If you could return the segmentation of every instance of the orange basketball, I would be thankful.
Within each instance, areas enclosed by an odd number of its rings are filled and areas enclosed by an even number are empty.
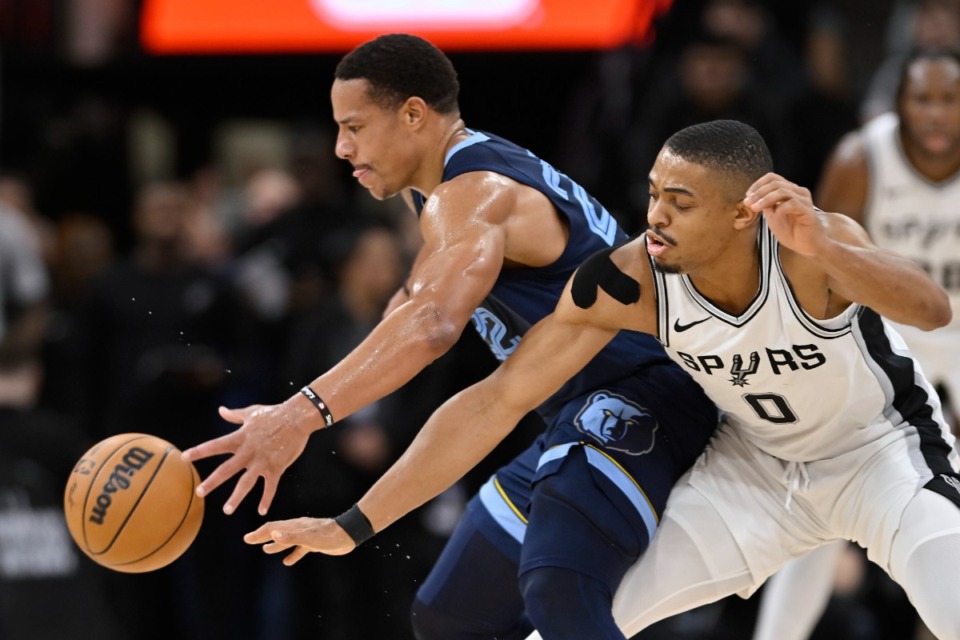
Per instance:
[[[76,464],[68,480],[64,497],[64,510],[69,531],[80,548],[97,563],[120,572],[138,573],[151,571],[166,566],[182,555],[194,540],[202,523],[205,502],[194,492],[201,479],[192,463],[182,460],[179,450],[167,441],[151,435],[130,433],[112,436],[93,446]]]

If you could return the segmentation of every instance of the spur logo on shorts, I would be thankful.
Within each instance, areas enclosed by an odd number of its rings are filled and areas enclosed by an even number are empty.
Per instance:
[[[623,452],[633,455],[641,455],[649,452],[653,449],[658,423],[650,412],[618,395],[603,391],[592,394],[573,422],[578,429],[601,443],[605,448]]]

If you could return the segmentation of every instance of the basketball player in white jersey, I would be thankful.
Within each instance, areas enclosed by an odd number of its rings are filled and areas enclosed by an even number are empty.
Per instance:
[[[955,52],[916,51],[904,63],[896,99],[897,111],[877,117],[843,138],[829,159],[816,195],[820,207],[847,214],[863,224],[877,246],[901,253],[923,266],[949,294],[954,318],[948,326],[927,333],[904,325],[896,326],[926,375],[943,395],[946,417],[957,434],[957,408],[960,401],[960,59]],[[785,567],[766,587],[753,640],[805,640],[811,634],[830,598],[835,565],[844,545],[836,543]]]
[[[845,213],[861,223],[878,246],[897,252],[921,264],[949,295],[955,318],[948,326],[933,332],[924,332],[909,326],[897,326],[928,378],[943,389],[955,415],[960,398],[960,58],[957,53],[941,52],[916,52],[905,65],[897,99],[897,112],[884,114],[843,139],[826,165],[817,203],[830,210]]]
[[[557,389],[622,329],[652,333],[719,406],[724,420],[704,454],[674,488],[651,546],[625,577],[615,599],[614,614],[626,637],[661,619],[732,594],[750,594],[786,562],[834,539],[853,539],[905,588],[929,627],[942,638],[960,638],[960,591],[952,587],[960,569],[960,464],[934,390],[915,365],[902,339],[882,317],[928,330],[948,324],[952,314],[946,294],[917,264],[873,245],[861,226],[846,216],[815,210],[808,191],[774,174],[767,146],[754,129],[736,121],[715,121],[686,128],[669,138],[650,173],[649,231],[620,247],[595,254],[576,271],[554,313],[528,331],[515,352],[489,377],[451,399],[434,414],[405,454],[358,503],[377,532],[446,488],[493,448],[522,416]],[[345,554],[355,546],[332,519],[303,518],[268,523],[245,538],[270,553],[289,552],[289,564],[311,551]],[[548,449],[541,464],[560,454]]]

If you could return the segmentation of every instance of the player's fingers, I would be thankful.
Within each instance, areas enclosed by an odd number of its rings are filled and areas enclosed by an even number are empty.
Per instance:
[[[258,509],[258,513],[262,516],[266,515],[278,488],[278,480],[272,476],[264,476],[264,487],[263,492]]]
[[[232,514],[243,500],[255,486],[258,475],[248,469],[239,478],[232,494],[223,507],[223,512],[228,515]]]
[[[774,210],[780,205],[791,200],[795,195],[784,189],[779,188],[777,189],[764,190],[746,198],[745,203],[756,211],[769,211]]]
[[[243,540],[249,544],[261,544],[275,542],[272,534],[279,526],[283,526],[283,521],[272,521],[264,524],[252,531],[244,535]]]
[[[783,177],[778,174],[772,172],[768,172],[755,181],[748,189],[748,193],[768,186],[772,184],[778,184],[786,181]]]
[[[745,201],[771,206],[779,202],[785,202],[793,199],[810,200],[811,196],[809,190],[774,174],[769,174],[748,189]]]
[[[755,204],[770,197],[775,194],[782,195],[783,187],[779,182],[765,182],[767,183],[753,185],[747,192],[745,199],[746,202]]]
[[[196,491],[198,496],[203,497],[207,495],[243,469],[245,465],[235,454],[222,463],[201,482]]]
[[[226,421],[236,424],[242,424],[250,413],[260,405],[256,405],[240,409],[233,409],[222,406],[218,408],[219,415]]]
[[[272,555],[283,552],[290,549],[292,545],[285,544],[274,542],[269,542],[271,543],[264,544],[262,548],[265,553]]]
[[[227,453],[232,453],[236,451],[236,433],[231,433],[184,450],[181,455],[184,459],[192,462],[197,460]]]
[[[287,556],[283,560],[284,565],[289,566],[293,565],[307,555],[311,551],[303,546],[297,548]]]

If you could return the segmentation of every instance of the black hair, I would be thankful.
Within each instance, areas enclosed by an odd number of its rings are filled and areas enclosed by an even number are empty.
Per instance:
[[[913,65],[920,61],[933,61],[943,59],[951,60],[960,66],[960,53],[952,49],[934,48],[920,48],[913,50],[908,54],[900,68],[900,73],[895,96],[895,102],[897,111],[899,112],[901,100],[908,82],[910,70]]]
[[[683,159],[729,175],[742,177],[749,185],[773,169],[772,157],[766,144],[762,137],[753,127],[735,120],[714,120],[686,127],[671,136],[663,146]]]
[[[335,78],[341,80],[365,79],[369,84],[370,98],[384,107],[396,108],[412,96],[420,97],[434,110],[443,114],[458,112],[459,83],[453,65],[443,52],[422,38],[406,34],[389,34],[380,36],[357,47],[341,60],[335,70]]]

